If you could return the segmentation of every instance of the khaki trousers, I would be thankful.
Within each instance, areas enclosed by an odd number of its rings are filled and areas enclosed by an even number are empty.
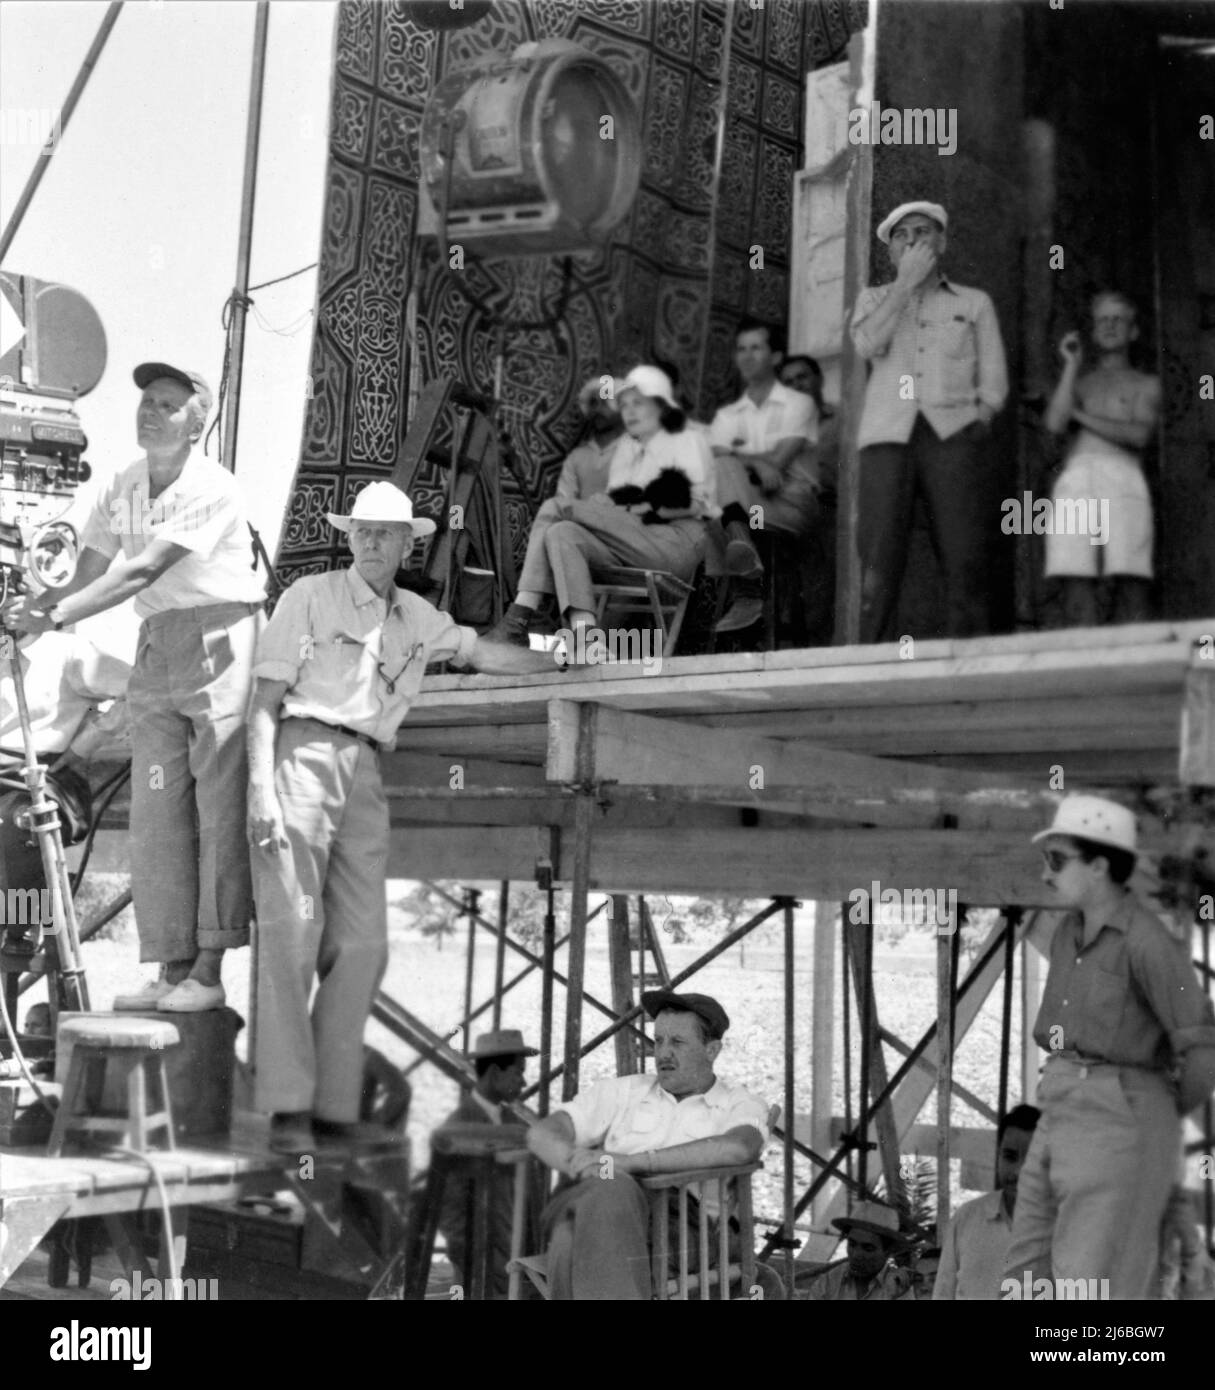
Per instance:
[[[1181,1124],[1172,1089],[1163,1074],[1107,1064],[1086,1066],[1053,1057],[1044,1070],[1037,1101],[1042,1113],[1020,1176],[1005,1275],[1021,1283],[1027,1269],[1033,1278],[1109,1281],[1109,1298],[1141,1300],[1154,1297],[1162,1218],[1171,1190],[1181,1174]]]
[[[274,854],[252,849],[257,910],[258,1020],[256,1039],[256,1107],[263,1112],[310,1112],[332,1122],[358,1120],[363,1070],[363,1036],[371,1005],[388,961],[385,880],[390,826],[376,752],[356,739],[308,720],[284,719],[277,736],[275,779],[289,848]],[[319,980],[310,1015],[308,1001],[314,978]]]
[[[246,830],[246,720],[254,653],[263,622],[260,605],[228,603],[151,615],[141,624],[135,665],[127,688],[132,735],[130,834],[132,839],[132,891],[142,962],[192,961],[200,949],[229,949],[247,944],[252,902]]]

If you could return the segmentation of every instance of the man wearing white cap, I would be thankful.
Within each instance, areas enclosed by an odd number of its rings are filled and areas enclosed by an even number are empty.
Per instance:
[[[895,1210],[879,1202],[864,1201],[857,1203],[850,1216],[835,1218],[832,1223],[846,1237],[847,1259],[814,1280],[809,1286],[808,1297],[810,1301],[914,1301],[914,1289],[909,1271],[896,1269],[891,1263],[891,1256],[903,1246],[898,1215]]]
[[[245,722],[254,649],[262,620],[265,580],[254,571],[242,500],[233,475],[195,450],[212,404],[211,391],[200,374],[160,362],[147,362],[132,373],[140,394],[136,435],[146,454],[101,489],[84,530],[75,580],[64,588],[19,600],[5,617],[10,625],[35,633],[71,625],[131,598],[142,623],[127,696],[132,730],[131,885],[142,960],[160,963],[160,975],[137,992],[116,997],[114,1008],[188,1012],[217,1008],[225,1002],[219,973],[224,950],[247,944],[252,901],[244,832],[246,765]]]
[[[354,559],[352,568],[300,578],[283,594],[258,646],[249,730],[248,828],[257,908],[258,1026],[256,1037],[256,1097],[258,1108],[272,1113],[271,1141],[285,1153],[369,1139],[357,1122],[362,1075],[364,1026],[387,961],[386,875],[389,825],[377,754],[392,744],[430,663],[450,659],[483,671],[511,674],[550,670],[551,658],[488,641],[393,582],[417,538],[433,533],[434,521],[414,517],[409,497],[388,482],[371,482],[360,492],[350,515],[328,514],[330,523],[346,534]],[[308,1005],[314,974],[320,979],[311,1016]]]
[[[1181,1119],[1205,1099],[1215,1085],[1215,1014],[1190,961],[1190,932],[1178,938],[1126,888],[1137,856],[1135,820],[1130,810],[1104,798],[1075,794],[1062,800],[1051,826],[1033,838],[1044,849],[1043,881],[1068,914],[1057,928],[1050,949],[1050,969],[1033,1037],[1048,1055],[1036,1098],[1043,1113],[1018,1180],[1018,1192],[1004,1283],[1023,1288],[1039,1279],[1107,1281],[1112,1300],[1153,1297],[1162,1217],[1179,1172]]]
[[[1005,357],[994,307],[986,292],[954,283],[939,268],[946,246],[947,213],[939,204],[917,201],[897,206],[879,225],[876,236],[886,245],[897,276],[892,283],[860,292],[850,327],[856,350],[871,366],[859,432],[859,545],[862,570],[861,641],[893,640],[897,601],[905,568],[915,497],[924,496],[935,549],[945,577],[947,635],[966,636],[990,631],[989,542],[999,534],[999,512],[988,457],[990,423],[1009,393]]]

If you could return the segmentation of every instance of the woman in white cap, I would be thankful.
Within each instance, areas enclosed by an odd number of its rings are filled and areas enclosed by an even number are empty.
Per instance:
[[[715,513],[712,459],[702,434],[686,429],[686,416],[677,403],[670,378],[656,366],[635,366],[619,386],[617,401],[626,433],[613,452],[606,493],[561,505],[558,518],[534,525],[517,597],[493,635],[501,640],[526,645],[528,623],[545,595],[555,594],[560,618],[572,629],[594,623],[592,569],[596,566],[631,566],[666,571],[690,581],[702,556],[706,519]]]

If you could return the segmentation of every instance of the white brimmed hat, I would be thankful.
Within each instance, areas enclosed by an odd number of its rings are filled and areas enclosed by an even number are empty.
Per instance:
[[[893,1209],[879,1202],[861,1201],[856,1204],[851,1215],[833,1219],[832,1225],[846,1236],[854,1228],[877,1235],[894,1244],[903,1243],[898,1213]]]
[[[877,238],[885,244],[889,245],[893,229],[902,218],[914,213],[920,213],[938,222],[944,232],[948,226],[948,215],[941,205],[926,201],[913,201],[899,205],[887,215],[879,225],[876,232]]]
[[[628,389],[636,388],[642,395],[661,400],[674,410],[679,408],[674,396],[674,387],[668,375],[659,368],[649,365],[640,365],[632,369],[622,381],[617,383],[617,392],[618,396]]]
[[[359,521],[389,523],[408,523],[415,537],[430,536],[436,529],[436,522],[427,518],[414,518],[412,504],[408,496],[394,485],[385,481],[374,481],[365,486],[359,494],[348,516],[334,513],[326,513],[330,524],[342,532],[348,532],[352,522]]]
[[[1037,843],[1051,836],[1064,835],[1126,851],[1133,855],[1137,855],[1137,839],[1135,816],[1130,810],[1111,800],[1091,795],[1072,795],[1064,798],[1058,806],[1051,826],[1032,837],[1032,843]]]

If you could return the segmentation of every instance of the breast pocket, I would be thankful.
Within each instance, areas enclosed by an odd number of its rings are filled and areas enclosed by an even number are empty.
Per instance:
[[[1093,1052],[1100,1056],[1106,1056],[1114,1045],[1122,1019],[1127,996],[1127,982],[1122,975],[1095,968],[1089,978],[1084,998],[1085,1029],[1082,1044],[1084,1050]]]
[[[946,356],[956,359],[965,359],[973,353],[973,328],[969,319],[953,317],[939,326],[939,337],[941,349]]]

